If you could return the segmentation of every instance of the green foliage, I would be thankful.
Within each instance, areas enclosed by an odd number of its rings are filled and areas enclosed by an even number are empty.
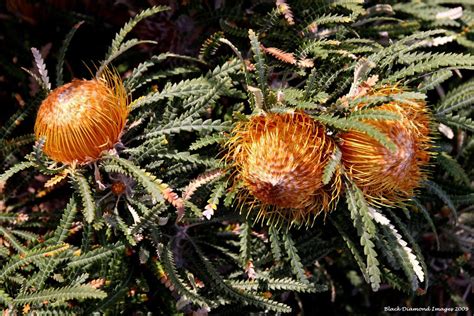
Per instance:
[[[167,244],[169,245],[164,249],[163,258],[162,262],[164,271],[165,271],[167,276],[180,294],[183,295],[184,300],[189,300],[194,303],[202,307],[206,307],[214,305],[201,297],[198,293],[188,285],[184,283],[177,270],[174,261],[172,252],[170,248],[171,244]]]
[[[80,21],[82,22],[79,22],[74,25],[66,36],[59,52],[58,60],[56,66],[56,86],[60,87],[63,83],[63,69],[65,57],[68,48],[71,41],[79,27],[84,23],[84,21]]]
[[[258,87],[262,92],[265,98],[266,94],[267,80],[265,60],[261,50],[260,44],[257,36],[253,30],[249,30],[248,34],[250,39],[251,47],[256,63],[255,67],[256,67]],[[265,106],[265,102],[264,104],[263,106]]]
[[[458,182],[468,185],[469,185],[470,180],[466,173],[462,167],[455,159],[445,152],[443,152],[438,155],[437,156],[438,163],[446,170],[446,172]]]
[[[47,289],[38,291],[34,293],[28,294],[21,294],[16,297],[13,301],[13,305],[22,305],[28,303],[32,304],[47,301],[59,302],[76,299],[80,300],[89,298],[102,299],[108,295],[104,291],[100,290],[88,285],[80,285],[78,286],[74,286],[68,287]]]
[[[162,12],[169,8],[165,6],[156,6],[145,10],[137,14],[136,16],[123,26],[121,30],[117,33],[110,46],[103,63],[101,65],[97,73],[100,74],[107,64],[114,59],[114,57],[118,56],[120,51],[124,51],[134,45],[138,43],[138,41],[133,42],[129,41],[124,43],[123,42],[127,34],[142,20],[157,13]]]
[[[376,314],[389,303],[382,290],[377,295],[380,300],[370,300],[370,293],[389,286],[399,292],[404,304],[416,306],[441,304],[431,288],[442,283],[448,297],[461,306],[472,269],[463,254],[472,250],[472,174],[470,163],[474,158],[472,105],[474,82],[470,77],[474,64],[472,55],[474,15],[470,1],[410,1],[387,4],[371,4],[360,0],[324,1],[281,1],[271,2],[204,4],[195,1],[170,8],[159,6],[140,11],[116,34],[95,76],[101,76],[108,66],[126,52],[128,56],[116,63],[131,101],[127,124],[116,143],[95,162],[65,165],[52,161],[43,151],[45,139],[38,140],[30,154],[28,147],[34,139],[31,115],[38,108],[50,87],[44,43],[26,38],[25,42],[43,49],[32,49],[35,69],[27,71],[39,85],[40,92],[5,119],[0,128],[0,155],[4,159],[0,179],[0,306],[12,314],[27,310],[38,315],[157,313],[161,314],[302,313],[314,298],[313,293],[330,289],[335,314]],[[280,113],[305,112],[325,127],[327,136],[336,146],[318,181],[322,191],[342,177],[346,203],[340,200],[335,211],[315,218],[312,227],[295,227],[284,230],[254,221],[261,205],[245,193],[237,171],[223,163],[223,144],[228,141],[237,120],[268,112]],[[390,151],[393,171],[405,156],[400,140],[382,132],[367,121],[400,121],[400,115],[376,108],[386,103],[417,104],[425,100],[433,112],[431,126],[454,130],[452,139],[439,134],[431,139],[438,156],[433,156],[419,195],[391,209],[368,201],[364,195],[367,188],[353,184],[347,171],[338,133],[353,130],[368,135]],[[206,36],[197,57],[168,52],[155,54],[146,35],[155,33],[162,46],[174,43],[173,51],[193,51],[192,47],[181,48],[183,35],[189,43]],[[66,51],[81,21],[68,32],[56,56],[56,85],[63,84]],[[370,91],[398,86],[402,92],[376,97]],[[158,16],[131,33],[141,20],[169,9],[169,16]],[[46,174],[58,181],[69,176],[71,187],[47,180]],[[10,62],[1,53],[1,66]],[[90,24],[87,13],[79,16]],[[180,16],[178,23],[165,20]],[[353,303],[370,301],[371,306]],[[13,59],[23,61],[21,52]],[[130,33],[138,38],[126,39]],[[24,82],[13,86],[27,87]]]
[[[251,229],[249,223],[243,223],[240,228],[239,238],[240,238],[239,244],[240,248],[240,258],[243,265],[244,265],[251,259],[251,255],[250,253],[252,245],[251,240]]]
[[[51,238],[51,243],[59,243],[64,242],[68,235],[73,221],[77,212],[77,204],[75,198],[71,197],[64,211],[59,224],[55,231],[52,240]]]
[[[368,206],[361,190],[354,185],[346,186],[346,193],[347,203],[355,229],[356,228],[360,238],[360,243],[363,247],[366,258],[367,275],[372,288],[375,292],[379,289],[381,280],[381,273],[379,267],[379,262],[373,240],[375,238],[376,228],[369,213]]]
[[[313,117],[314,119],[332,127],[343,130],[355,130],[366,134],[377,141],[381,144],[386,147],[393,152],[396,151],[396,145],[384,134],[377,129],[370,125],[359,121],[356,116],[356,119],[348,118],[340,118],[324,114]]]
[[[316,292],[316,288],[312,285],[302,282],[294,280],[290,278],[284,278],[282,279],[265,279],[253,281],[235,281],[231,283],[232,287],[237,288],[248,291],[256,291],[263,287],[269,290],[282,290],[299,292],[308,293],[312,293]]]
[[[165,188],[161,180],[157,179],[156,177],[145,170],[139,168],[131,163],[131,162],[121,158],[111,156],[103,162],[102,167],[108,172],[115,172],[131,176],[141,184],[146,191],[150,194],[153,199],[155,203],[158,202],[163,201],[163,197],[162,192]]]
[[[224,281],[207,257],[206,258],[199,248],[196,248],[197,253],[205,268],[211,281],[213,286],[219,291],[220,291],[225,295],[237,300],[242,303],[247,305],[247,304],[262,308],[268,309],[276,312],[280,312],[287,313],[291,311],[290,307],[284,304],[271,300],[262,297],[258,295],[253,294],[249,292],[242,292],[233,287]]]
[[[333,176],[337,169],[340,165],[342,154],[341,150],[337,147],[335,147],[335,150],[331,157],[331,158],[327,165],[325,166],[322,179],[322,183],[326,185],[327,184],[329,184]]]
[[[304,267],[298,254],[298,251],[293,240],[292,239],[288,234],[284,234],[283,237],[284,242],[287,253],[288,259],[291,265],[292,270],[293,272],[296,276],[299,282],[303,282],[302,283],[307,285],[308,281],[306,277]]]
[[[423,183],[428,190],[432,193],[439,197],[454,213],[456,210],[456,208],[454,204],[448,194],[437,184],[431,181],[427,180],[426,179]]]
[[[0,183],[6,183],[7,180],[13,176],[21,171],[35,166],[35,163],[30,161],[26,161],[24,162],[18,163],[0,175]]]
[[[75,173],[72,175],[72,179],[77,190],[81,198],[83,208],[82,210],[85,218],[88,223],[90,223],[94,220],[96,207],[94,200],[93,194],[87,179],[79,173]]]
[[[67,264],[67,268],[72,269],[81,268],[95,263],[102,260],[105,260],[115,253],[118,253],[124,250],[124,246],[120,244],[110,245],[110,248],[105,248],[101,247],[75,257],[71,259],[69,263]]]

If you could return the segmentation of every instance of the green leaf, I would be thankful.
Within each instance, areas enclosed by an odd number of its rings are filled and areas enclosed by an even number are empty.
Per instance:
[[[66,206],[59,224],[54,233],[53,237],[48,243],[56,244],[64,241],[68,237],[71,226],[77,212],[77,204],[74,197],[72,196],[69,201],[69,202]]]
[[[200,138],[195,141],[189,146],[189,150],[197,150],[207,146],[212,145],[217,143],[221,143],[226,140],[225,136],[219,133],[208,135],[207,135]]]
[[[269,226],[269,237],[272,254],[275,261],[280,261],[282,258],[282,251],[280,246],[280,242],[278,237],[278,233],[277,229],[273,226]]]
[[[12,167],[0,175],[0,186],[4,185],[8,179],[17,173],[21,171],[35,166],[35,163],[30,161],[25,161],[16,164]]]
[[[163,135],[179,133],[184,131],[188,132],[217,131],[226,131],[231,127],[231,123],[227,121],[221,122],[221,120],[214,120],[208,119],[204,121],[200,118],[198,119],[184,119],[186,120],[177,119],[170,123],[146,134],[143,138],[151,138]]]
[[[298,251],[293,240],[288,233],[283,234],[283,239],[287,253],[287,256],[291,266],[293,272],[296,276],[299,281],[305,284],[310,284],[306,276],[303,264],[302,265],[301,259],[298,253]]]
[[[7,155],[12,152],[16,150],[17,150],[23,146],[33,143],[35,140],[35,135],[33,134],[25,134],[27,135],[23,135],[7,140],[1,140],[0,138],[0,153],[6,156]]]
[[[246,305],[251,305],[255,306],[259,308],[267,309],[276,312],[287,313],[291,312],[291,308],[286,305],[272,300],[266,299],[259,295],[247,292],[243,292],[240,290],[234,288],[229,284],[224,281],[216,269],[196,245],[193,245],[204,266],[205,270],[209,276],[213,284],[214,289],[221,294],[232,298]]]
[[[107,54],[106,55],[105,60],[109,59],[109,58],[119,50],[122,43],[128,33],[143,19],[158,13],[170,9],[166,6],[155,6],[142,11],[125,24],[122,28],[116,35],[112,42]]]
[[[265,108],[265,100],[267,85],[266,65],[264,56],[261,50],[260,44],[257,35],[251,28],[248,32],[249,37],[251,46],[251,49],[253,53],[254,58],[256,62],[256,69],[258,85],[259,88],[262,92],[264,97],[263,104]]]
[[[13,299],[2,289],[0,289],[0,304],[7,305],[11,304]]]
[[[76,172],[71,175],[76,188],[81,198],[83,208],[82,211],[87,223],[91,223],[94,220],[96,207],[95,202],[92,191],[87,179],[80,173]]]
[[[307,284],[290,278],[286,278],[276,279],[271,278],[269,279],[258,280],[234,281],[230,282],[231,286],[237,289],[248,291],[258,291],[262,286],[267,289],[271,291],[287,291],[307,293],[314,293],[328,290],[327,289],[327,286],[321,286],[317,288],[312,284]]]
[[[352,112],[348,118],[348,119],[363,120],[383,120],[396,121],[401,119],[400,115],[391,111],[368,108],[370,109],[365,109]]]
[[[162,193],[167,187],[163,182],[145,170],[141,169],[133,164],[129,161],[118,157],[111,156],[107,156],[102,165],[104,169],[108,172],[116,172],[130,176],[143,186],[145,189],[152,197],[155,202],[163,202],[164,200]],[[109,161],[114,164],[108,164]]]
[[[73,257],[69,263],[67,264],[67,268],[72,268],[76,269],[92,264],[102,261],[105,261],[109,258],[117,253],[124,251],[125,247],[122,243],[117,243],[108,247],[102,247],[98,248],[76,257]]]
[[[324,124],[332,126],[338,129],[345,130],[355,130],[366,134],[377,141],[385,147],[394,153],[397,149],[397,147],[393,141],[383,133],[378,130],[377,128],[354,119],[344,118],[339,118],[329,115],[323,114],[318,116],[312,116],[315,120],[319,121]]]
[[[366,256],[367,274],[373,291],[377,291],[380,287],[381,277],[381,273],[379,267],[379,262],[377,259],[377,254],[375,250],[375,246],[372,240],[375,236],[376,228],[369,213],[367,202],[366,202],[362,192],[358,187],[353,184],[346,185],[346,197],[349,210],[354,221],[354,225],[357,229],[360,237],[360,242],[364,249],[364,253]],[[357,220],[361,222],[362,226],[356,224]]]
[[[416,75],[414,74],[426,73],[442,68],[450,67],[457,68],[469,67],[474,66],[474,56],[469,54],[464,54],[448,53],[442,52],[444,53],[435,53],[429,58],[425,59],[413,64],[406,67],[396,72],[389,76],[380,83],[382,84],[386,84],[410,77]]]
[[[67,244],[62,243],[60,244],[54,245],[26,252],[25,254],[13,256],[3,267],[0,271],[0,281],[15,271],[19,268],[36,260],[46,257],[50,257],[55,256],[62,252],[67,250],[70,246]]]
[[[451,126],[469,131],[474,132],[474,120],[466,116],[460,115],[454,115],[450,113],[450,114],[443,115],[441,116],[437,116],[438,120],[446,124]]]
[[[454,111],[470,106],[474,103],[474,80],[470,80],[465,83],[460,85],[459,85],[454,89],[450,90],[437,106],[436,109],[436,114],[439,116],[445,115]]]
[[[101,290],[95,288],[89,285],[80,285],[78,286],[73,286],[57,288],[53,288],[42,290],[29,294],[20,294],[13,299],[13,304],[17,306],[20,305],[41,303],[45,301],[50,301],[59,302],[71,300],[96,299],[102,299],[107,297],[107,293]]]
[[[207,79],[201,78],[195,78],[197,79],[185,80],[180,82],[172,85],[167,85],[162,91],[153,93],[139,98],[131,104],[132,109],[136,109],[142,107],[146,105],[152,104],[165,99],[174,97],[179,98],[185,98],[190,96],[201,95],[208,93],[212,86]]]
[[[40,235],[28,231],[18,230],[14,230],[11,230],[12,233],[27,241],[36,241],[40,239]]]
[[[27,251],[26,247],[14,236],[13,237],[12,231],[8,229],[1,226],[0,227],[0,233],[11,245],[11,246],[21,254],[25,254]]]
[[[108,58],[101,62],[100,66],[96,73],[96,77],[101,77],[103,73],[106,69],[109,64],[118,57],[128,50],[137,45],[144,44],[156,44],[156,42],[155,41],[147,40],[142,40],[132,39],[125,42],[121,45],[120,46],[117,51],[110,55]]]
[[[423,184],[430,192],[435,194],[437,196],[453,211],[456,218],[457,218],[456,212],[456,208],[454,204],[448,194],[437,184],[429,180],[425,180],[424,179]]]
[[[124,80],[124,85],[129,92],[131,93],[140,87],[149,82],[163,78],[173,75],[185,74],[193,72],[197,70],[196,68],[184,67],[178,67],[168,70],[154,72],[150,75],[145,75],[146,72],[152,67],[164,61],[170,57],[181,59],[189,61],[200,61],[193,58],[187,56],[171,53],[163,53],[158,55],[153,56],[149,59],[141,63],[136,67],[132,70],[132,74]]]
[[[173,256],[171,249],[171,241],[165,248],[163,252],[162,259],[163,267],[169,279],[179,294],[183,295],[185,299],[187,299],[198,305],[202,307],[214,306],[215,305],[207,300],[202,298],[197,292],[184,282],[178,273],[175,264]]]
[[[76,23],[68,33],[62,44],[62,45],[58,54],[58,58],[56,66],[56,84],[58,87],[62,85],[63,85],[63,67],[66,53],[70,43],[74,35],[77,30],[84,22],[85,21],[81,21],[77,23]]]
[[[324,168],[322,180],[322,183],[325,185],[329,184],[333,176],[341,162],[342,154],[341,150],[336,146],[334,151],[331,156],[330,160]]]
[[[470,180],[466,172],[462,167],[455,159],[445,152],[441,152],[441,153],[437,155],[437,161],[443,168],[453,179],[459,183],[469,186],[470,184]]]
[[[439,237],[437,231],[436,226],[433,221],[428,210],[425,207],[418,199],[414,198],[410,199],[415,205],[417,209],[421,212],[423,216],[428,223],[431,229],[435,236],[437,247],[438,250],[440,248]]]
[[[239,236],[240,256],[240,261],[244,267],[251,258],[251,251],[252,247],[251,238],[251,231],[252,233],[251,227],[252,226],[247,223],[242,223],[240,226]]]
[[[350,238],[348,234],[342,229],[340,225],[336,220],[332,220],[333,224],[341,235],[341,236],[346,243],[347,247],[348,247],[352,254],[354,259],[359,267],[360,270],[364,278],[367,283],[370,283],[370,279],[369,276],[367,272],[367,267],[362,256],[357,248],[355,244]]]
[[[454,71],[450,70],[443,69],[435,72],[432,74],[426,77],[424,81],[419,85],[417,90],[420,91],[425,92],[434,89],[448,79],[452,77]]]

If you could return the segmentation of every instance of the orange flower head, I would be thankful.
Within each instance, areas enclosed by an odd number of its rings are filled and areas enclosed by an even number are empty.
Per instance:
[[[430,117],[424,101],[410,100],[410,102],[393,101],[374,108],[374,110],[389,111],[399,115],[400,119],[395,121],[366,119],[364,122],[376,128],[390,139],[396,146],[396,151],[391,151],[374,139],[364,133],[356,131],[348,131],[340,135],[342,142],[340,146],[342,153],[342,162],[349,176],[365,194],[367,200],[374,204],[389,206],[398,205],[415,194],[415,190],[419,187],[420,183],[426,176],[426,170],[430,157],[431,139],[429,135],[430,131]],[[401,92],[401,89],[391,87],[372,92],[368,95],[383,96]],[[361,104],[356,108],[361,109],[365,104]]]
[[[45,154],[55,161],[70,165],[72,162],[85,163],[98,159],[103,151],[111,149],[118,140],[124,127],[129,110],[127,93],[120,78],[117,74],[108,71],[102,78],[89,80],[75,80],[52,91],[42,103],[38,112],[35,125],[35,132],[36,138],[46,137],[44,148]]]
[[[250,199],[250,210],[254,207],[258,207],[259,211],[257,219],[265,220],[270,224],[276,224],[281,223],[285,220],[291,224],[310,224],[316,215],[323,211],[328,211],[332,209],[339,194],[341,186],[339,174],[336,175],[336,179],[330,187],[324,186],[322,182],[323,171],[335,148],[335,143],[326,134],[325,128],[302,112],[293,113],[270,113],[254,116],[248,121],[238,123],[226,145],[228,149],[226,160],[235,168],[236,182],[241,189],[239,197],[243,207]]]

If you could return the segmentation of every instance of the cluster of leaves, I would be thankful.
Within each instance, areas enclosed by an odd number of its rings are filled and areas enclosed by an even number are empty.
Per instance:
[[[467,171],[473,155],[472,120],[474,81],[465,79],[474,65],[472,50],[472,5],[446,5],[441,1],[369,5],[359,1],[296,1],[292,4],[279,0],[273,3],[256,2],[246,11],[229,6],[218,11],[220,29],[205,41],[197,58],[167,52],[155,55],[134,67],[127,64],[126,88],[132,97],[131,113],[119,145],[96,164],[82,167],[58,166],[43,155],[41,140],[34,147],[34,151],[23,158],[24,149],[34,141],[33,135],[14,135],[18,121],[33,114],[51,87],[46,67],[38,51],[33,50],[38,72],[34,76],[42,89],[30,103],[13,115],[0,130],[4,173],[0,174],[1,195],[1,278],[0,303],[11,311],[70,314],[127,310],[157,311],[157,301],[161,310],[187,312],[225,312],[263,310],[286,313],[298,308],[296,292],[311,293],[329,290],[343,296],[345,289],[335,288],[350,283],[365,295],[363,278],[374,292],[388,286],[411,295],[428,293],[442,282],[437,270],[460,279],[450,285],[450,297],[458,306],[465,305],[464,290],[471,271],[472,233],[472,171]],[[235,197],[238,187],[229,188],[228,173],[219,158],[220,145],[234,123],[254,111],[287,111],[301,108],[336,132],[349,129],[362,131],[393,150],[391,139],[361,121],[365,119],[394,120],[393,114],[371,111],[370,107],[389,101],[407,101],[426,98],[433,110],[433,127],[439,130],[434,178],[426,182],[419,196],[400,209],[375,208],[367,203],[361,189],[346,178],[344,185],[345,201],[324,221],[318,219],[313,228],[288,230],[254,224],[252,216],[240,217]],[[96,75],[133,46],[150,42],[124,38],[139,21],[167,8],[155,6],[136,15],[116,35]],[[34,211],[44,198],[52,195],[59,189],[72,196],[60,216]],[[370,82],[370,86],[403,85],[411,91],[385,97],[353,97]],[[79,24],[66,37],[56,68],[56,84],[62,84],[65,53]],[[49,177],[38,180],[46,186],[35,194],[25,194],[25,187],[37,180],[25,170],[29,168]],[[324,182],[328,183],[341,161],[337,152],[325,171]],[[347,110],[363,101],[368,110],[353,112]],[[357,308],[348,301],[342,308],[347,312]],[[125,187],[122,193],[112,190],[116,183]],[[72,190],[60,186],[69,178]]]

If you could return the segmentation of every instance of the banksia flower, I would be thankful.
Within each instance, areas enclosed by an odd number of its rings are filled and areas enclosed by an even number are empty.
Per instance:
[[[426,167],[429,161],[430,155],[431,140],[429,136],[429,128],[430,118],[424,101],[410,100],[409,102],[393,101],[374,108],[374,110],[389,111],[399,115],[400,119],[396,121],[368,119],[364,122],[376,128],[390,139],[396,146],[396,150],[392,152],[377,141],[364,133],[352,130],[341,134],[341,141],[342,161],[349,176],[365,194],[367,200],[372,203],[389,206],[397,205],[414,195],[415,190],[426,176]],[[369,95],[380,96],[387,96],[391,94],[400,93],[400,89],[391,87],[369,93]],[[365,106],[361,104],[359,108]]]
[[[75,80],[57,88],[50,93],[40,106],[35,123],[35,132],[36,138],[46,137],[44,149],[45,154],[55,161],[69,164],[74,162],[85,163],[98,159],[103,151],[111,149],[118,140],[125,124],[129,109],[127,93],[118,75],[108,71],[103,77],[90,80]]]
[[[271,224],[277,224],[286,220],[291,224],[309,224],[320,211],[329,211],[334,205],[340,190],[340,180],[334,181],[332,186],[326,188],[322,182],[323,171],[335,148],[335,143],[326,134],[325,128],[302,112],[281,114],[271,113],[254,116],[248,121],[239,123],[233,131],[233,135],[226,144],[228,151],[226,159],[235,169],[236,186],[240,189],[239,196],[242,207],[249,206],[250,211],[254,207],[260,209],[257,218],[266,221]]]

